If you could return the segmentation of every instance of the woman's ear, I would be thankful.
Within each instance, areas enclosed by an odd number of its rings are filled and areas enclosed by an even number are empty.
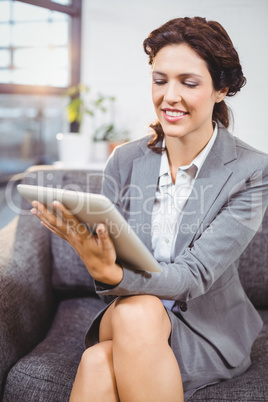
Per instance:
[[[220,103],[225,97],[228,92],[229,88],[230,87],[225,87],[227,88],[222,88],[221,90],[217,91],[216,96],[215,103]]]

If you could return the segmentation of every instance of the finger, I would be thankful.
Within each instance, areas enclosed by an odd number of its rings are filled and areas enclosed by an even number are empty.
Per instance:
[[[57,214],[56,216],[49,208],[48,208],[43,204],[37,201],[33,201],[32,206],[33,204],[34,208],[37,212],[36,216],[43,221],[44,219],[52,225],[55,226],[61,226],[63,222],[62,217]]]
[[[66,225],[66,228],[67,232],[71,233],[71,235],[75,235],[75,237],[78,233],[81,237],[81,235],[88,236],[89,232],[88,233],[88,228],[76,218],[77,217],[61,203],[58,201],[53,201],[52,205],[56,211],[56,213],[59,213]]]
[[[96,231],[98,238],[100,242],[101,247],[103,250],[108,249],[114,248],[114,247],[113,243],[109,235],[107,227],[103,224],[98,224],[100,225],[97,225]]]
[[[102,224],[98,224],[96,228],[96,232],[99,238],[106,239],[108,237],[108,233],[107,228],[104,224],[100,223]]]
[[[43,204],[37,202],[33,202],[34,208],[29,211],[34,214],[38,219],[45,223],[48,228],[52,231],[52,229],[57,232],[58,235],[62,237],[62,235],[66,235],[67,230],[65,222],[58,216],[53,215]]]
[[[52,226],[48,224],[43,221],[41,221],[41,224],[53,233],[63,239],[66,240],[66,238],[63,234],[63,233],[56,230],[55,229],[54,227],[50,227]]]
[[[74,227],[74,225],[73,227],[70,220],[67,224],[62,219],[60,225],[57,224],[56,226],[52,225],[39,211],[36,211],[36,216],[40,219],[41,223],[42,224],[53,233],[65,240],[69,242],[75,237],[77,236],[77,233]],[[30,211],[34,213],[34,209]]]
[[[66,208],[63,204],[58,201],[53,201],[52,206],[53,204],[54,209],[61,214],[62,218],[65,220],[71,220],[77,224],[77,225],[80,224],[80,221]]]
[[[32,213],[41,221],[40,223],[52,232],[61,237],[63,237],[61,232],[58,230],[53,226],[51,226],[51,225],[40,212],[40,211],[35,208],[33,208],[29,211]]]

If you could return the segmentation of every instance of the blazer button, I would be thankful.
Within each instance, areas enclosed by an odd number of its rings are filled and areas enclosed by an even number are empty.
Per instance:
[[[186,312],[188,308],[187,303],[183,301],[184,302],[180,302],[180,309],[182,312]]]

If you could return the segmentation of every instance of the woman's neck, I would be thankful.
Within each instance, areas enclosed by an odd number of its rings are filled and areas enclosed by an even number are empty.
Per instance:
[[[165,138],[165,144],[168,158],[169,162],[170,170],[173,182],[175,183],[177,171],[179,167],[189,165],[195,158],[205,147],[207,145],[213,134],[213,132],[206,137],[202,137],[197,142],[195,137],[192,142],[188,137],[187,140],[182,138],[173,137],[167,136]]]

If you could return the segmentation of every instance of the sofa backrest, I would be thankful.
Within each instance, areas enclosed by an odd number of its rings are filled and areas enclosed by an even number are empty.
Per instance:
[[[268,306],[268,271],[267,267],[268,255],[268,211],[267,211],[260,229],[242,255],[240,259],[239,272],[242,283],[247,294],[255,306],[260,307]],[[77,253],[72,248],[66,241],[51,233],[52,267],[52,283],[55,290],[64,295],[86,295],[90,293],[95,293],[93,278],[89,274]],[[71,190],[82,191],[97,193],[101,192],[101,185],[102,173],[97,171],[56,170],[46,170],[40,170],[32,171],[25,177],[24,182],[28,184],[37,184],[45,186],[52,186]],[[23,208],[30,209],[30,205],[25,201],[23,201]]]
[[[268,209],[267,209],[260,228],[254,237],[241,256],[239,264],[239,275],[244,288],[249,298],[255,306],[261,308],[268,307]]]

